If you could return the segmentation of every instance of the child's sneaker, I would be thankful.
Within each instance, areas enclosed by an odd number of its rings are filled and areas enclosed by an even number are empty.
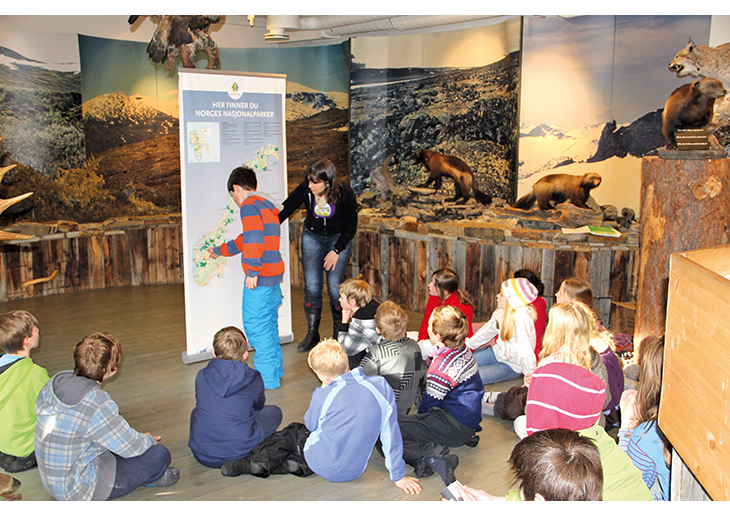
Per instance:
[[[145,486],[149,487],[168,487],[173,485],[179,480],[180,472],[177,468],[169,466],[165,471],[162,477],[161,477],[154,482]]]
[[[484,394],[482,401],[483,404],[492,404],[496,403],[498,395],[501,394],[498,392],[489,391]]]

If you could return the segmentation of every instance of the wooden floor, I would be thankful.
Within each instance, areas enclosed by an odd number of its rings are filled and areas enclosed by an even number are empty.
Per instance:
[[[136,430],[162,436],[161,442],[170,449],[173,459],[172,464],[181,470],[181,478],[177,484],[168,489],[140,488],[119,500],[218,501],[240,500],[325,501],[388,501],[403,500],[436,501],[444,486],[438,474],[420,481],[424,491],[418,496],[407,495],[395,487],[389,479],[382,457],[374,451],[365,473],[358,479],[345,483],[331,483],[317,476],[302,478],[286,475],[261,479],[246,475],[235,478],[223,477],[218,469],[209,469],[196,462],[188,446],[189,417],[194,405],[194,378],[206,362],[184,365],[181,355],[185,348],[183,285],[159,285],[88,291],[0,303],[0,313],[15,309],[28,310],[38,318],[41,334],[41,345],[32,354],[34,361],[47,369],[50,375],[73,368],[72,350],[75,344],[89,332],[106,331],[116,336],[122,344],[123,360],[119,373],[102,386],[120,406],[120,412]],[[510,423],[485,416],[482,422],[481,441],[476,448],[461,447],[455,450],[461,461],[456,474],[462,483],[498,495],[506,494],[511,480],[505,460],[518,440]],[[284,413],[283,426],[293,421],[302,421],[313,391],[319,384],[306,362],[306,354],[297,352],[296,344],[307,330],[302,308],[303,291],[292,289],[294,343],[283,345],[285,375],[280,389],[267,391],[267,402],[281,407]],[[37,468],[14,475],[24,484],[18,492],[28,501],[51,500],[41,484]],[[331,328],[330,310],[324,310],[321,329],[327,334]],[[410,313],[410,329],[418,329],[422,314]],[[519,382],[514,381],[490,386],[490,390],[505,389]]]

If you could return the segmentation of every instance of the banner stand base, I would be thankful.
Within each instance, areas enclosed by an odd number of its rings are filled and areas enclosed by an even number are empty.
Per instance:
[[[212,351],[208,350],[203,352],[193,353],[189,355],[187,351],[182,351],[182,360],[185,365],[190,364],[207,360],[213,359]],[[285,344],[293,342],[294,338],[293,333],[285,335],[280,335],[280,343]],[[249,345],[248,347],[249,351],[254,349]]]
[[[189,364],[213,359],[212,351],[208,350],[203,352],[195,353],[188,355],[187,351],[182,351],[182,360],[184,364]]]

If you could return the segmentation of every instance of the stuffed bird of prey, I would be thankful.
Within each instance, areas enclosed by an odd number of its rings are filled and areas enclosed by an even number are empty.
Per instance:
[[[166,70],[169,71],[173,69],[175,59],[180,56],[183,68],[195,68],[195,64],[193,59],[198,52],[204,51],[208,57],[207,69],[218,69],[220,64],[220,58],[217,44],[213,40],[208,33],[210,24],[220,21],[221,15],[202,15],[192,16],[162,15],[146,51],[154,63],[160,63],[167,62]],[[140,16],[130,16],[128,22],[131,26]]]

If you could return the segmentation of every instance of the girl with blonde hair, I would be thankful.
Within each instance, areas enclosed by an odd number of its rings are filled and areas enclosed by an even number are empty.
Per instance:
[[[556,303],[563,303],[567,301],[578,301],[583,303],[589,310],[591,317],[592,334],[591,345],[599,354],[608,374],[607,386],[609,390],[607,397],[607,410],[605,415],[609,424],[614,425],[618,424],[618,403],[625,388],[623,367],[614,349],[613,335],[602,325],[600,318],[593,308],[593,292],[589,283],[579,277],[571,277],[563,281],[556,295]]]
[[[498,306],[489,321],[482,326],[473,337],[466,339],[466,346],[473,350],[483,384],[495,383],[517,378],[524,373],[530,373],[536,366],[535,348],[536,342],[535,322],[537,315],[532,304],[538,296],[537,290],[526,278],[511,278],[502,283],[497,299]],[[495,336],[497,341],[492,342]]]
[[[543,339],[542,348],[537,367],[554,362],[563,362],[578,366],[590,371],[605,383],[609,383],[607,371],[598,353],[591,345],[594,325],[590,310],[585,304],[575,301],[554,304],[550,309],[548,322]],[[483,398],[482,413],[486,415],[495,415],[503,419],[515,420],[515,429],[518,435],[524,436],[524,413],[527,391],[531,379],[532,371],[524,374],[524,386],[514,387],[505,393],[487,392]]]

